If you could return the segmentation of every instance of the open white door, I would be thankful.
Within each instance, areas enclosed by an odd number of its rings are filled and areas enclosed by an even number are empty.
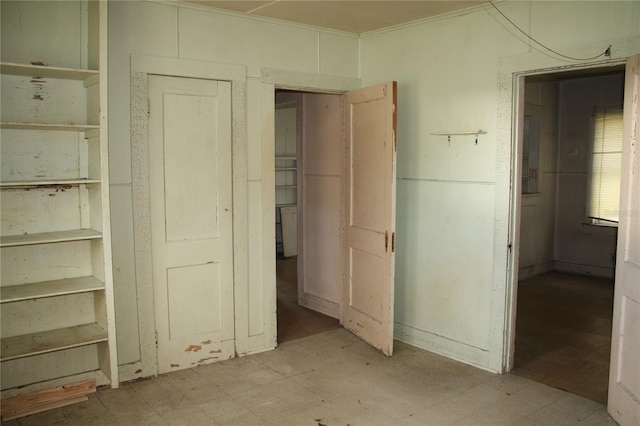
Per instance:
[[[622,425],[640,425],[640,145],[640,121],[639,117],[640,101],[640,56],[634,56],[627,61],[625,84],[623,149],[622,156],[621,192],[613,319],[612,344],[609,382],[608,413]]]
[[[384,84],[343,94],[346,159],[345,184],[345,231],[344,276],[341,305],[341,322],[343,326],[385,354],[392,355],[393,348],[394,270],[395,234],[396,122],[396,82],[389,82]]]

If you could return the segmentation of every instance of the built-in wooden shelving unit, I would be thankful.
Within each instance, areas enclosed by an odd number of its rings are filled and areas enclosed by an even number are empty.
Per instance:
[[[2,226],[0,241],[2,261],[0,285],[1,324],[0,347],[2,398],[94,378],[98,385],[119,386],[115,330],[109,201],[107,114],[107,1],[4,2],[0,4],[2,18],[1,37],[3,41],[0,64],[2,87],[0,123],[1,153],[0,181]],[[21,25],[3,25],[15,21]]]

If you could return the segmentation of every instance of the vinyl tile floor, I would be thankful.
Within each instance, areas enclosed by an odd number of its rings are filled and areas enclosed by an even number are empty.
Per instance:
[[[83,425],[306,425],[314,426],[409,425],[615,425],[602,404],[518,376],[493,374],[396,341],[394,355],[387,358],[342,328],[281,344],[276,350],[161,375],[157,378],[125,384],[114,390],[102,390],[90,395],[88,401],[11,421],[6,425],[43,425],[60,424]]]
[[[613,280],[558,272],[549,272],[519,283],[517,309],[514,374],[580,395],[606,405],[608,390],[608,380],[613,308]]]

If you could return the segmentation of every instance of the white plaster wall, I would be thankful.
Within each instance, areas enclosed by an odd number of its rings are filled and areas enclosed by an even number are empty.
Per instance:
[[[314,74],[356,78],[358,74],[358,38],[351,35],[242,17],[229,13],[212,11],[201,7],[179,6],[174,3],[131,1],[133,2],[109,2],[109,111],[114,269],[119,356],[123,381],[146,374],[140,371],[140,335],[135,274],[132,207],[131,146],[130,108],[130,55],[143,55],[213,62],[246,66],[248,76],[246,98],[239,101],[246,102],[247,120],[246,136],[247,151],[247,260],[249,267],[245,277],[248,294],[238,295],[246,298],[247,336],[235,336],[244,340],[243,353],[268,349],[275,344],[275,270],[268,262],[275,257],[273,222],[273,181],[273,165],[265,167],[264,158],[273,147],[264,145],[273,130],[274,97],[272,85],[261,83],[261,67]]]
[[[590,148],[590,142],[592,135],[592,116],[596,106],[622,106],[623,100],[624,75],[615,75],[563,81],[560,83],[559,116],[560,122],[559,145],[559,162],[557,218],[557,225],[555,235],[555,269],[609,277],[614,277],[614,255],[616,251],[616,228],[607,227],[585,226]]]
[[[396,29],[363,35],[361,42],[361,76],[364,87],[393,79],[398,80],[398,167],[396,293],[396,336],[403,340],[494,371],[504,370],[510,285],[510,175],[512,152],[512,127],[511,108],[513,96],[512,73],[574,64],[587,61],[564,61],[539,53],[488,6],[470,13],[444,17]],[[557,50],[582,57],[593,56],[612,44],[612,59],[618,59],[640,52],[640,2],[528,2],[498,2],[499,7],[517,24]],[[476,147],[473,136],[453,136],[450,146],[445,138],[431,133],[473,131],[486,130]]]

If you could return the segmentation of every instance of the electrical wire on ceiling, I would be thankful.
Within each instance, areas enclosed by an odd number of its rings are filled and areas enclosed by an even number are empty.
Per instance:
[[[548,47],[535,39],[523,30],[510,19],[490,0],[487,2],[503,17],[516,29],[525,36],[533,42],[544,49],[556,55],[570,60],[579,61],[585,61],[594,60],[601,57],[610,57],[611,53],[611,45],[608,46],[603,53],[592,57],[582,58],[577,58],[562,54]]]

